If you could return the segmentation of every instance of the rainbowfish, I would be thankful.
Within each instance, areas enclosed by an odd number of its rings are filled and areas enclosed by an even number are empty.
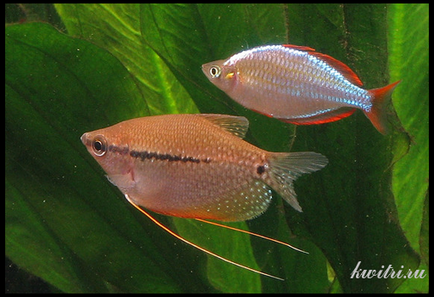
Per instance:
[[[119,188],[129,202],[159,226],[172,235],[196,248],[222,260],[257,273],[280,280],[282,279],[248,267],[222,257],[183,238],[160,223],[144,210],[140,206],[158,213],[182,218],[209,219],[223,221],[243,221],[257,217],[266,210],[272,199],[271,187],[276,191],[297,211],[302,211],[293,188],[293,183],[300,175],[317,171],[327,165],[328,159],[319,153],[309,152],[275,153],[263,150],[243,140],[249,124],[245,117],[213,114],[179,114],[171,115],[151,116],[124,121],[110,127],[82,134],[81,140],[89,152],[105,171],[109,180]],[[248,231],[227,227],[231,229],[257,236],[292,247],[296,250],[305,252],[288,244]]]
[[[386,107],[390,101],[393,90],[400,81],[381,88],[368,90],[363,89],[361,80],[347,65],[327,55],[316,52],[313,48],[291,45],[271,45],[253,48],[234,55],[225,60],[219,60],[202,65],[202,70],[209,80],[234,100],[247,108],[268,116],[273,117],[285,122],[302,125],[320,124],[339,120],[350,115],[357,109],[361,109],[378,131],[383,134],[387,134],[389,124],[387,118]]]

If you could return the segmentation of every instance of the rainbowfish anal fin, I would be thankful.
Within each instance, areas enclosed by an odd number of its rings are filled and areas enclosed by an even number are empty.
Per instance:
[[[312,152],[295,152],[291,153],[272,153],[269,158],[270,171],[269,171],[271,182],[268,184],[281,195],[283,199],[291,205],[297,211],[302,212],[302,209],[298,202],[296,194],[293,187],[293,183],[300,175],[313,172],[319,170],[327,165],[328,159],[324,156],[320,154]]]
[[[302,51],[306,51],[309,54],[316,57],[321,60],[322,60],[337,70],[347,79],[352,83],[360,87],[364,85],[363,84],[359,77],[345,64],[342,62],[328,55],[317,52],[313,49],[308,47],[302,46],[287,45],[283,45],[284,47],[291,48]]]
[[[199,116],[204,118],[217,125],[228,132],[242,139],[244,138],[249,126],[249,122],[247,118],[240,116],[235,116],[216,114],[200,114]]]
[[[310,117],[304,118],[294,118],[289,120],[282,118],[277,118],[280,120],[284,122],[289,123],[300,125],[305,125],[320,124],[332,122],[337,121],[343,118],[347,117],[351,115],[355,112],[356,108],[339,108],[339,109],[324,113]]]
[[[165,226],[136,204],[125,194],[125,197],[129,203],[142,213],[148,217],[151,221],[168,233],[176,238],[193,247],[205,253],[223,261],[236,266],[264,276],[266,276],[277,280],[284,281],[284,279],[252,268],[225,258],[202,247],[184,238],[171,230]]]

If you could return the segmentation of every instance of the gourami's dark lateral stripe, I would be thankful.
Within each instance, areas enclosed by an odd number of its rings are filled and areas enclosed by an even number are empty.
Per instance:
[[[200,163],[201,161],[202,160],[192,157],[185,157],[167,154],[161,154],[154,152],[140,151],[134,151],[134,150],[130,152],[130,156],[137,158],[141,158],[142,160],[149,159],[153,159],[160,160],[165,161],[163,160],[172,161],[176,161],[187,162]]]
[[[166,154],[162,154],[154,152],[143,151],[139,151],[131,150],[130,152],[128,147],[120,147],[112,145],[109,147],[109,151],[121,154],[121,155],[128,154],[134,158],[140,158],[143,162],[143,160],[152,159],[164,161],[174,161],[189,162],[198,163],[202,162],[209,163],[210,159],[209,158],[201,160],[197,158],[185,156],[181,156]]]

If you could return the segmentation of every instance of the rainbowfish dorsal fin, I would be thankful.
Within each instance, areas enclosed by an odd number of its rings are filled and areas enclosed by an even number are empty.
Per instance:
[[[301,46],[285,44],[284,47],[291,48],[296,50],[305,51],[311,55],[316,57],[322,60],[337,70],[348,80],[352,83],[360,87],[364,85],[363,84],[359,77],[344,63],[328,55],[317,52],[312,48],[304,46]]]
[[[288,44],[283,44],[285,45],[281,45],[287,48],[289,48],[302,51],[311,51],[315,52],[315,49],[305,46],[301,46]]]
[[[235,116],[216,114],[200,114],[200,116],[204,118],[217,125],[228,132],[242,139],[244,138],[249,126],[249,122],[246,117],[239,116]]]
[[[309,52],[309,54],[314,56],[322,60],[334,68],[338,71],[349,81],[359,87],[362,87],[363,85],[362,81],[360,79],[354,71],[350,69],[347,65],[340,61],[328,55],[317,52]]]

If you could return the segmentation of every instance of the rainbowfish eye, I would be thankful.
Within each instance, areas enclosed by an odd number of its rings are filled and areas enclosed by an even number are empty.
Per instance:
[[[212,78],[218,78],[220,76],[221,72],[221,68],[218,66],[212,66],[209,71],[210,74]]]
[[[102,136],[96,136],[92,142],[92,147],[93,151],[96,156],[102,156],[106,153],[107,147],[105,138]]]

